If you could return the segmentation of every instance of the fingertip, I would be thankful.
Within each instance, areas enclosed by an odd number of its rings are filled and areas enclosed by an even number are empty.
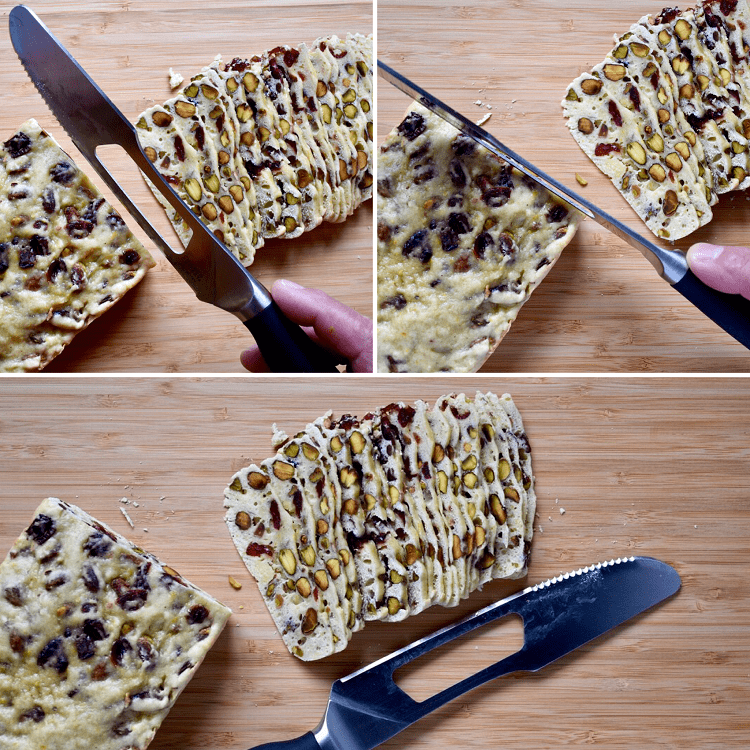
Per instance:
[[[259,351],[258,347],[253,347],[243,351],[240,356],[240,363],[249,371],[255,373],[266,373],[270,371]]]

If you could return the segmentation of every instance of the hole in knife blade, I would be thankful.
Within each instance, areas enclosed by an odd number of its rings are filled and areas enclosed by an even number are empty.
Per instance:
[[[394,682],[412,698],[421,702],[483,669],[522,649],[524,642],[524,628],[521,616],[510,614],[435,649],[396,670],[393,675]]]
[[[157,202],[154,194],[148,186],[141,172],[135,163],[121,146],[114,144],[107,144],[96,147],[96,156],[113,177],[150,224],[169,246],[174,253],[179,254],[184,252],[184,248],[172,224],[169,220],[163,207]],[[129,212],[125,206],[98,174],[92,169],[87,172],[110,203],[116,207],[128,227],[147,248],[151,249],[154,243],[140,225],[134,215]]]

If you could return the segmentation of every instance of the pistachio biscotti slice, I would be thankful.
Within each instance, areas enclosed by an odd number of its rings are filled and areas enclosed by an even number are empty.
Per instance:
[[[473,371],[479,368],[500,342],[529,296],[546,275],[576,231],[580,216],[544,190],[421,106],[414,104],[401,124],[385,140],[378,160],[378,371],[395,372]]]
[[[111,307],[139,282],[154,263],[147,251],[128,229],[120,216],[50,135],[33,119],[23,124],[15,134],[0,146],[0,371],[30,371],[42,369],[70,343],[76,334]]]
[[[223,629],[231,611],[184,579],[174,570],[73,505],[50,497],[40,505],[31,524],[17,541],[0,567],[0,743],[10,750],[34,750],[64,747],[70,750],[144,750]]]

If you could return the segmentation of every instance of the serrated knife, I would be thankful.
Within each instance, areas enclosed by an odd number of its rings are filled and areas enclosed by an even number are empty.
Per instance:
[[[645,557],[630,557],[597,564],[568,573],[523,590],[483,609],[458,623],[447,627],[400,650],[348,676],[334,682],[323,719],[317,729],[296,739],[257,746],[254,750],[369,750],[380,745],[416,721],[455,698],[496,678],[514,672],[534,672],[641,613],[676,593],[680,586],[680,577],[672,567],[656,559]],[[421,702],[417,702],[397,686],[393,678],[395,670],[439,647],[480,627],[510,614],[520,615],[524,626],[524,645],[520,650]]]
[[[738,295],[731,295],[716,291],[702,283],[690,270],[684,253],[663,248],[645,238],[589,201],[583,198],[501,143],[498,139],[386,64],[378,60],[378,72],[384,79],[496,155],[536,181],[552,193],[638,250],[649,260],[659,275],[702,312],[744,346],[750,349],[750,301]]]
[[[290,321],[271,298],[270,294],[202,223],[181,199],[147,158],[139,143],[134,127],[30,9],[20,4],[12,9],[9,16],[10,35],[14,47],[26,71],[54,115],[69,135],[78,149],[201,300],[233,313],[252,333],[270,369],[275,372],[336,372],[336,359],[311,340],[300,327]],[[110,144],[120,145],[192,230],[192,237],[185,250],[176,253],[152,226],[96,155],[97,147]]]

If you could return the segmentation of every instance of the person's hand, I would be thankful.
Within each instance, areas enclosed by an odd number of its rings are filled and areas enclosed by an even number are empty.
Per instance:
[[[309,336],[327,350],[339,355],[342,362],[348,363],[348,370],[360,373],[371,373],[373,365],[373,322],[320,290],[306,288],[289,280],[281,279],[272,284],[271,294],[276,303],[291,321],[303,327]],[[253,372],[269,372],[256,345],[242,352],[240,359],[243,366]]]
[[[704,243],[697,243],[689,248],[687,255],[688,265],[695,275],[708,286],[719,291],[731,294],[739,294],[750,300],[750,248],[729,246],[721,246]]]

